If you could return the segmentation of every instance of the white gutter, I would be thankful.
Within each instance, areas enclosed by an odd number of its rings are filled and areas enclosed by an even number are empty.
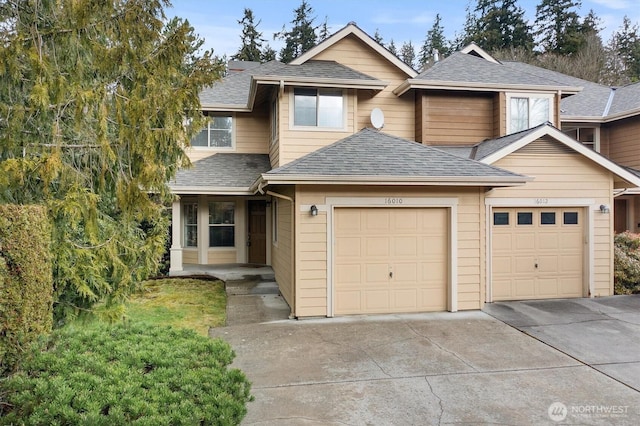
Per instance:
[[[398,96],[400,96],[411,89],[429,89],[469,91],[517,91],[526,92],[549,93],[556,94],[559,90],[568,95],[576,94],[583,90],[583,87],[565,86],[533,85],[505,84],[503,83],[486,83],[447,81],[424,80],[418,79],[407,79],[392,92]]]
[[[270,184],[316,183],[334,185],[387,185],[391,186],[408,185],[415,186],[428,184],[438,186],[518,186],[534,180],[532,177],[526,176],[473,178],[464,176],[456,177],[409,177],[387,176],[320,176],[298,175],[263,175],[264,181]]]
[[[382,90],[391,83],[385,81],[375,80],[338,79],[332,78],[302,77],[292,77],[272,75],[266,76],[254,75],[251,80],[257,84],[300,86],[348,88],[366,89],[377,90]]]

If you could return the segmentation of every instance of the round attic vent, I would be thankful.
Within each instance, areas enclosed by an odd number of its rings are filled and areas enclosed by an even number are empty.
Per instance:
[[[379,108],[374,108],[371,112],[370,116],[371,124],[378,130],[382,129],[384,126],[384,115],[381,109]]]

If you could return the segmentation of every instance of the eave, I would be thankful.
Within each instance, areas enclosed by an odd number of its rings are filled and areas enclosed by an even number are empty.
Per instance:
[[[252,77],[256,85],[262,84],[267,85],[301,86],[308,87],[325,87],[346,88],[372,90],[382,90],[387,87],[390,83],[385,81],[373,80],[345,79],[326,78],[306,77],[276,76],[261,76],[257,75]]]
[[[171,193],[178,195],[248,195],[252,195],[256,192],[246,187],[221,187],[199,186],[182,186],[174,187],[170,186]]]
[[[340,175],[325,176],[319,175],[272,175],[262,174],[263,184],[311,184],[334,185],[364,185],[387,186],[449,186],[476,187],[480,186],[499,187],[521,186],[528,182],[532,181],[533,177],[523,176],[500,176],[472,177],[462,176],[454,177],[442,176],[420,177],[409,176],[409,177],[398,176],[360,175],[356,176]]]
[[[430,80],[414,79],[407,79],[392,92],[399,97],[411,89],[436,90],[469,91],[494,92],[516,91],[521,92],[544,93],[556,93],[560,92],[565,95],[571,95],[579,93],[583,89],[582,87],[562,86],[536,85],[509,84],[501,83],[486,83]]]

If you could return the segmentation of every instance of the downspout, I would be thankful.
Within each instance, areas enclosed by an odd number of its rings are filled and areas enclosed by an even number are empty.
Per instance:
[[[271,191],[267,190],[266,194],[271,196],[289,201],[291,204],[291,232],[292,238],[291,251],[292,249],[291,258],[291,269],[290,271],[291,275],[292,295],[293,307],[291,307],[289,318],[292,319],[296,318],[295,313],[296,292],[295,277],[295,203],[293,198],[288,196]]]

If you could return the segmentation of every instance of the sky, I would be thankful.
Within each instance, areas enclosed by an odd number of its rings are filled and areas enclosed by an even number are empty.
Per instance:
[[[363,30],[372,36],[377,29],[386,44],[393,39],[398,49],[405,41],[411,41],[418,51],[434,21],[436,14],[440,14],[446,37],[451,40],[462,30],[469,0],[308,0],[314,11],[316,25],[322,24],[326,19],[331,34],[353,21]],[[177,16],[187,19],[200,37],[205,40],[204,49],[213,49],[215,55],[228,57],[236,53],[240,46],[241,25],[237,23],[243,16],[244,7],[252,9],[256,22],[260,21],[258,29],[270,45],[279,52],[283,42],[273,39],[273,34],[281,30],[284,24],[288,30],[294,16],[293,12],[300,4],[302,0],[172,0],[173,6],[165,11],[168,17]],[[634,24],[640,22],[640,0],[583,0],[578,12],[583,17],[592,9],[601,20],[604,28],[601,33],[604,43],[608,41],[614,31],[618,30],[626,14]],[[519,0],[517,4],[525,10],[525,15],[531,25],[535,19],[536,6],[541,0]]]

